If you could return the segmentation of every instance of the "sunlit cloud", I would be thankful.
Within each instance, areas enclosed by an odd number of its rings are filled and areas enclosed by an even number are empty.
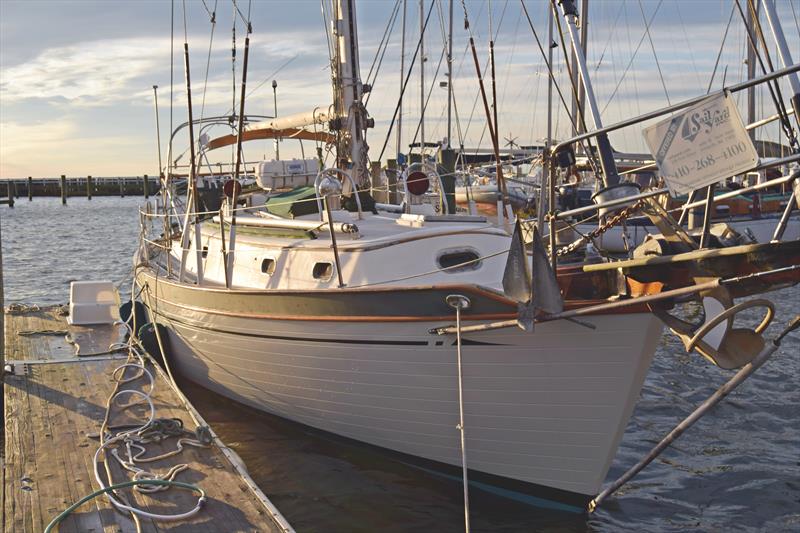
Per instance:
[[[86,130],[80,122],[70,118],[36,123],[0,122],[0,175],[10,177],[23,177],[30,173],[30,162],[35,161],[37,165],[37,176],[56,176],[61,174],[76,175],[114,176],[147,172],[147,167],[143,168],[142,160],[152,163],[154,173],[157,168],[155,151],[150,140],[139,135],[122,132],[110,132],[98,135]]]
[[[82,105],[104,105],[131,97],[130,82],[151,72],[164,61],[165,49],[168,57],[169,41],[150,38],[126,38],[122,39],[78,43],[74,45],[44,50],[31,61],[4,69],[0,83],[0,93],[6,105],[26,99],[54,99]]]

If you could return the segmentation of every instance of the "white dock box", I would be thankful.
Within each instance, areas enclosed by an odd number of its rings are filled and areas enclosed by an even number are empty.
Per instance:
[[[117,290],[111,281],[76,281],[70,283],[70,304],[68,322],[73,325],[111,324],[120,319],[119,314],[120,299]]]

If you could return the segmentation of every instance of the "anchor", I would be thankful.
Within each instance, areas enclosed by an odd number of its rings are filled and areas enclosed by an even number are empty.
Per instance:
[[[695,351],[717,366],[724,369],[737,369],[751,362],[764,348],[766,342],[762,334],[771,323],[775,313],[774,304],[768,300],[760,298],[734,304],[729,289],[721,285],[700,294],[703,310],[703,320],[697,323],[689,322],[670,314],[658,303],[648,304],[649,308],[683,343],[687,352]],[[765,310],[763,320],[754,328],[734,328],[734,320],[739,313],[750,308],[761,308]]]
[[[518,314],[517,325],[522,329],[529,332],[533,331],[535,315],[539,310],[549,314],[555,314],[563,311],[563,298],[537,227],[534,226],[532,234],[532,254],[530,266],[528,263],[519,218],[515,224],[502,282],[505,295],[518,303]]]

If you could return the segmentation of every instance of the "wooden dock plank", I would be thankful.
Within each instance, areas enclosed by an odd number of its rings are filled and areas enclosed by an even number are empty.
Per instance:
[[[34,311],[25,310],[21,312],[14,311],[7,314],[5,328],[5,360],[59,359],[73,355],[75,349],[64,338],[64,334],[39,334],[27,335],[26,332],[44,332],[67,331],[67,325],[63,316],[64,306],[46,306]]]
[[[90,435],[98,433],[105,413],[105,405],[114,388],[113,369],[125,362],[125,357],[81,358],[72,356],[75,348],[59,335],[17,335],[21,331],[63,330],[69,328],[57,308],[46,308],[39,311],[7,316],[5,335],[8,361],[16,365],[14,375],[4,375],[5,423],[5,461],[3,465],[2,527],[5,532],[40,531],[62,510],[98,488],[93,471],[93,456],[99,442]],[[176,480],[197,484],[207,491],[207,501],[200,513],[183,522],[157,522],[141,519],[143,532],[248,531],[286,531],[271,514],[269,505],[256,490],[251,489],[230,461],[216,445],[206,448],[185,447],[179,455],[138,466],[161,473],[178,463],[186,463],[190,467],[176,476]],[[118,511],[102,496],[81,506],[59,526],[59,531],[136,532],[132,519]],[[122,492],[137,506],[150,512],[172,514],[194,508],[197,496],[187,491],[171,489],[152,495],[126,490]],[[194,431],[197,425],[164,374],[151,367],[157,381],[152,396],[158,418],[180,418],[188,430]],[[142,404],[123,411],[113,409],[111,424],[142,423],[147,419],[148,411]],[[149,443],[146,456],[154,456],[175,449],[177,439],[171,438],[159,443]],[[109,453],[107,459],[115,482],[131,479],[132,474],[124,470]],[[124,386],[141,390],[144,379]],[[105,343],[106,333],[98,333],[98,345]],[[84,329],[81,335],[92,333]]]

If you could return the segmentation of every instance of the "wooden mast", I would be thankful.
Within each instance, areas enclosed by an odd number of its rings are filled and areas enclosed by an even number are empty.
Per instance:
[[[199,202],[196,179],[196,157],[194,135],[189,55],[188,41],[184,40],[184,60],[188,115],[188,124],[190,159],[190,171],[187,189],[187,197],[184,227],[181,241],[182,251],[182,257],[180,269],[180,281],[184,280],[189,250],[189,227],[190,213],[194,213],[194,222],[192,228],[195,238],[196,263],[197,267],[196,274],[198,286],[202,284],[203,276],[203,270],[200,228],[199,209]]]

